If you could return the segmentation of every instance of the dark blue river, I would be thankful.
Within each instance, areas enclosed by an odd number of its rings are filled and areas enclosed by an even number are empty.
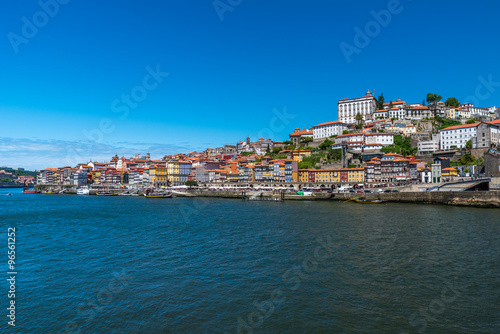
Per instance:
[[[500,333],[500,210],[429,205],[368,205],[334,202],[266,202],[194,198],[148,199],[141,197],[116,197],[21,194],[20,190],[0,189],[0,217],[2,232],[2,275],[8,279],[8,228],[15,228],[15,298],[8,298],[10,282],[3,279],[0,301],[3,311],[0,333],[13,333]],[[9,302],[15,300],[15,327],[9,324]]]

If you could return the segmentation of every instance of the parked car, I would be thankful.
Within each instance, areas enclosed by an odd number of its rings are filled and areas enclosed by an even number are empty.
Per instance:
[[[392,190],[392,192],[401,192],[398,190]]]
[[[382,193],[383,192],[382,189],[376,189],[372,192],[375,193]]]
[[[350,189],[349,191],[350,193],[354,193],[356,192],[352,189]]]
[[[364,191],[362,190],[357,190],[356,193],[364,193]]]
[[[389,193],[392,191],[390,189],[386,189],[385,191],[384,189],[384,193]]]
[[[371,190],[367,190],[369,189],[363,191],[366,193],[371,193]]]

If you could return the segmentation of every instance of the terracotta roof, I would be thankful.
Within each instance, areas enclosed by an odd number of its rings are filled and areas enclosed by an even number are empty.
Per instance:
[[[302,131],[298,131],[290,134],[289,136],[294,137],[294,136],[311,135],[312,137],[313,133],[312,131],[304,130],[300,130]]]
[[[322,126],[337,124],[344,124],[345,126],[345,123],[338,121],[333,121],[331,122],[327,122],[319,124],[315,126],[312,127],[314,128]]]
[[[479,121],[478,123],[468,124],[453,126],[442,129],[441,131],[444,131],[458,129],[474,127],[477,127],[480,123]]]

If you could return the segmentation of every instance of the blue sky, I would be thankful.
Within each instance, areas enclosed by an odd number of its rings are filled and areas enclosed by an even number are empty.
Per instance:
[[[386,100],[404,99],[409,102],[422,102],[427,92],[478,102],[480,106],[500,106],[500,78],[496,35],[500,29],[498,2],[485,0],[444,2],[426,0],[376,1],[298,1],[240,0],[110,1],[105,3],[94,1],[43,1],[3,2],[0,13],[0,113],[3,125],[0,132],[0,165],[31,168],[54,167],[92,159],[102,161],[117,153],[127,155],[150,152],[154,157],[234,143],[249,136],[253,139],[272,136],[273,140],[285,140],[296,126],[305,127],[337,119],[337,100],[362,96],[369,89],[384,94]],[[356,48],[347,58],[340,45]],[[368,36],[356,39],[356,26]],[[49,14],[44,14],[40,3],[46,3]],[[382,24],[376,22],[374,13],[379,13]],[[121,99],[129,96],[129,105]]]

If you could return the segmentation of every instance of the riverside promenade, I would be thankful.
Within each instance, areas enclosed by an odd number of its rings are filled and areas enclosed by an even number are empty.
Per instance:
[[[381,193],[351,193],[349,192],[339,193],[323,191],[306,193],[302,195],[292,191],[286,191],[226,190],[187,189],[172,191],[175,197],[203,197],[252,200],[282,200],[323,201],[327,200],[344,201],[358,197],[363,197],[368,200],[380,200],[392,203],[433,204],[487,208],[500,208],[500,191],[420,191]],[[116,189],[112,191],[117,195],[126,195],[132,191],[124,189]],[[76,194],[76,188],[68,188],[62,194]],[[133,191],[135,195],[140,197],[145,193],[145,189]],[[98,190],[91,189],[89,195],[95,195]]]

